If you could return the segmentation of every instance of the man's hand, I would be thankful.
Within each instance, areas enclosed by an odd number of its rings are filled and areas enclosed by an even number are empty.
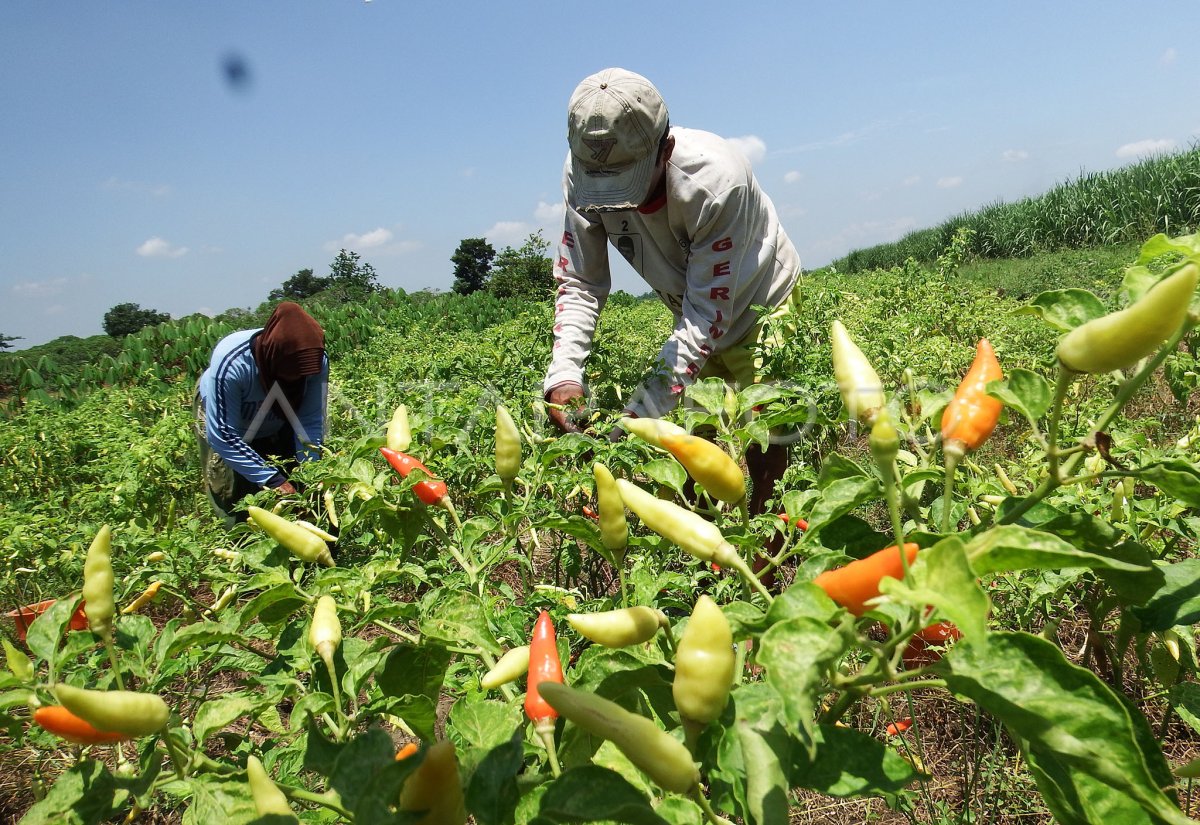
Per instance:
[[[562,384],[555,387],[547,394],[548,411],[549,417],[559,430],[565,433],[582,431],[571,419],[573,413],[577,413],[583,409],[584,392],[581,385],[572,382]]]
[[[295,495],[298,491],[291,481],[286,481],[273,490],[280,495]]]

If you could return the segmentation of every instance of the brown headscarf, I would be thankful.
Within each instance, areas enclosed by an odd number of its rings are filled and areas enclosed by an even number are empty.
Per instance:
[[[300,305],[286,300],[278,305],[262,330],[253,340],[253,352],[263,388],[268,391],[278,381],[290,403],[297,407],[302,394],[304,377],[320,373],[324,352],[324,332],[320,325]]]

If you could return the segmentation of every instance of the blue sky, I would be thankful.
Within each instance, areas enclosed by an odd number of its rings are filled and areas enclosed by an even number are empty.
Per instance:
[[[1117,168],[1149,153],[1189,149],[1200,136],[1200,55],[1188,45],[1200,28],[1200,4],[1193,2],[928,2],[627,4],[424,2],[413,0],[302,0],[107,2],[9,0],[0,5],[0,328],[23,348],[64,335],[98,335],[105,310],[125,301],[179,316],[259,305],[270,290],[304,267],[324,275],[341,247],[356,251],[387,287],[450,289],[451,256],[461,239],[484,236],[498,249],[518,245],[539,227],[550,240],[559,233],[567,100],[579,79],[609,65],[646,74],[662,91],[674,122],[739,140],[808,268],[990,203],[1036,194],[1085,172]],[[641,294],[644,284],[617,262],[616,287]],[[231,85],[223,68],[232,58],[245,68],[244,83]]]

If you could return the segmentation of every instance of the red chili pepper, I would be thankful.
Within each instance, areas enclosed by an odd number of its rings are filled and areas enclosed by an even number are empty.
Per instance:
[[[428,478],[413,485],[413,491],[421,501],[428,505],[435,506],[441,506],[447,494],[447,486],[443,481],[436,479],[424,464],[405,453],[394,450],[387,447],[381,447],[380,451],[392,467],[402,478],[406,478],[414,469],[422,471]]]
[[[904,732],[912,726],[913,722],[912,717],[906,717],[886,726],[885,731],[886,735],[890,736],[894,736]]]
[[[532,632],[530,644],[530,660],[524,706],[528,717],[541,729],[552,728],[558,715],[557,711],[541,697],[538,688],[542,682],[552,682],[563,683],[563,674],[556,643],[555,629],[549,613],[543,610],[539,615]]]
[[[582,509],[583,515],[589,518],[595,520],[599,520],[599,515],[595,510],[589,506],[585,505]]]
[[[806,531],[808,528],[808,522],[804,519],[796,519],[795,526],[796,528],[802,531]],[[786,523],[790,523],[790,517],[785,513],[780,513],[778,517]]]
[[[952,622],[942,621],[926,627],[914,634],[901,657],[907,669],[914,669],[934,663],[942,657],[941,648],[958,640],[963,634]]]
[[[29,626],[39,616],[51,607],[58,600],[50,599],[11,610],[5,615],[14,619],[16,636],[19,641],[24,641]],[[69,630],[88,630],[88,622],[84,609],[84,605],[82,601],[74,614],[72,614],[69,624]]]

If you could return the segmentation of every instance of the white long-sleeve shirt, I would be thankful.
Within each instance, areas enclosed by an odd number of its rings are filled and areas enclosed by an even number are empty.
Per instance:
[[[744,155],[723,138],[704,131],[672,127],[675,146],[666,169],[666,197],[633,210],[582,213],[576,206],[569,154],[564,169],[565,226],[554,267],[557,289],[553,353],[544,383],[544,392],[569,381],[583,385],[584,364],[590,353],[596,322],[611,289],[608,243],[617,249],[674,313],[674,329],[659,352],[656,372],[634,395],[627,409],[637,415],[660,417],[675,407],[684,389],[694,381],[708,357],[743,341],[759,320],[752,306],[776,307],[787,299],[802,269],[799,256],[779,222],[773,203],[759,186]]]

